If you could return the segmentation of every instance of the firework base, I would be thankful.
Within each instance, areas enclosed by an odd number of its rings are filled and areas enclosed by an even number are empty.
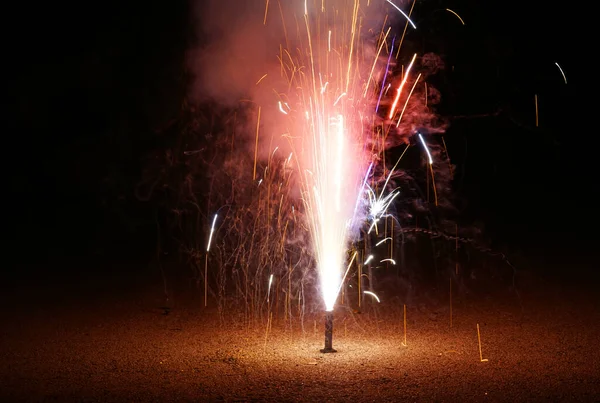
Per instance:
[[[322,353],[334,353],[338,351],[334,349],[332,347],[333,320],[333,311],[328,311],[325,315],[325,347],[319,351]]]

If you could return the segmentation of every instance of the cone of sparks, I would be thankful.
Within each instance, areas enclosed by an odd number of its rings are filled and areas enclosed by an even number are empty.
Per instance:
[[[277,107],[284,117],[299,174],[299,180],[319,278],[319,284],[325,310],[325,347],[321,352],[335,352],[332,346],[333,310],[346,275],[350,268],[347,259],[348,248],[367,219],[375,224],[398,193],[376,198],[368,183],[373,167],[372,156],[383,152],[375,145],[384,143],[373,138],[375,117],[384,88],[393,46],[389,50],[389,28],[371,41],[365,41],[364,16],[381,9],[385,2],[350,0],[307,0],[297,16],[295,29],[302,47],[293,49],[280,47],[281,74],[287,84],[287,90],[278,93]],[[388,112],[391,123],[398,113],[398,102],[407,79],[409,68],[394,94],[394,102]],[[411,60],[410,67],[414,63],[416,55]],[[378,71],[379,79],[373,76]]]

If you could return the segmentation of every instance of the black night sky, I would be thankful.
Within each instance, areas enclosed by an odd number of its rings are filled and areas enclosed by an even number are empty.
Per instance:
[[[149,154],[169,148],[172,134],[163,134],[180,118],[188,77],[184,58],[193,40],[193,19],[186,1],[110,2],[20,4],[5,16],[12,28],[4,35],[5,97],[4,149],[5,153],[5,246],[15,277],[31,278],[31,272],[56,275],[84,262],[110,267],[111,262],[130,262],[144,268],[156,255],[157,223],[162,213],[156,203],[139,201],[133,193]],[[421,47],[442,56],[447,68],[435,81],[443,97],[438,111],[451,121],[445,136],[452,162],[458,166],[454,185],[466,220],[481,222],[493,246],[541,262],[571,262],[578,266],[592,265],[598,240],[595,195],[596,177],[594,151],[582,110],[583,65],[573,45],[578,35],[564,22],[572,11],[549,8],[541,2],[518,6],[503,2],[466,1],[440,4],[430,0],[422,5],[432,11],[448,7],[459,10],[467,25],[459,28],[457,19],[447,12],[430,13],[431,28],[423,28]],[[539,95],[539,127],[535,127],[534,94]],[[566,86],[555,63],[559,61],[569,81]]]

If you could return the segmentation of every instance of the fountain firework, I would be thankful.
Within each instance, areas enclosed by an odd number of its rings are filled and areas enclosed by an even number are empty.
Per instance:
[[[369,292],[373,291],[369,238],[383,234],[389,246],[387,259],[377,258],[380,263],[393,264],[394,229],[401,231],[390,211],[398,200],[409,200],[417,195],[399,191],[395,181],[403,173],[396,169],[400,160],[390,169],[386,166],[386,151],[400,144],[408,145],[421,126],[430,134],[434,116],[427,106],[427,99],[436,100],[435,90],[425,85],[425,92],[414,91],[428,59],[411,53],[408,59],[398,56],[406,34],[398,35],[393,28],[395,16],[405,24],[405,31],[413,29],[410,4],[380,0],[314,0],[305,2],[265,2],[257,19],[256,3],[241,2],[237,14],[227,14],[227,30],[222,31],[225,6],[212,1],[205,15],[210,20],[207,31],[216,38],[191,60],[200,72],[191,92],[233,107],[233,132],[215,137],[207,155],[189,153],[189,163],[210,164],[211,187],[207,197],[208,211],[214,211],[215,205],[224,207],[219,231],[212,239],[211,258],[217,271],[211,283],[204,261],[204,280],[222,310],[228,293],[245,306],[244,318],[251,321],[261,318],[267,305],[277,316],[279,296],[284,297],[284,321],[290,325],[294,303],[302,325],[307,281],[319,289],[321,309],[326,311],[326,327],[331,333],[334,307],[346,281],[356,276],[359,299],[362,294],[361,277],[369,278]],[[189,195],[192,207],[198,204],[191,187],[182,190]],[[198,248],[191,242],[189,252],[195,262]],[[223,164],[211,165],[218,160],[224,150],[226,156]],[[306,270],[314,265],[316,277]],[[370,267],[367,273],[362,272],[362,265]]]
[[[367,183],[372,172],[372,156],[381,153],[380,142],[373,138],[373,126],[381,98],[385,89],[385,82],[393,49],[388,49],[383,59],[381,53],[389,38],[390,29],[380,32],[379,38],[368,42],[363,39],[363,16],[374,11],[370,1],[305,1],[300,38],[305,47],[297,50],[285,49],[281,52],[281,70],[291,90],[281,94],[277,107],[285,117],[300,176],[303,200],[319,277],[320,288],[326,313],[326,339],[324,352],[336,351],[331,347],[333,310],[342,285],[349,244],[356,239],[369,211],[374,225],[397,195],[397,190],[385,196],[373,197],[374,192]],[[395,117],[399,100],[410,70],[415,60],[415,54],[397,90],[392,107],[388,111],[390,120]],[[377,80],[373,73],[382,69],[376,67],[383,67],[383,73]],[[373,93],[377,98],[377,107],[372,100]],[[380,42],[377,48],[370,45],[376,41]],[[369,52],[373,58],[366,62]],[[377,66],[381,60],[384,66]],[[373,53],[371,48],[379,49]]]

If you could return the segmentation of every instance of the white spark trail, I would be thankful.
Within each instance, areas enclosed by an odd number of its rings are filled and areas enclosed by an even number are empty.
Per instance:
[[[208,242],[207,245],[207,253],[210,249],[211,243],[214,231],[215,225],[217,218],[218,214],[215,214],[212,224]]]
[[[374,297],[379,304],[381,302],[378,296],[374,293],[370,291],[365,291],[362,293],[370,295]]]
[[[414,23],[405,12],[401,9],[395,4],[389,0],[386,0],[386,1],[399,11],[407,20],[411,25],[414,29],[416,29],[416,25]]]
[[[433,160],[429,150],[421,134],[422,133],[418,133],[419,138],[427,154],[430,166],[433,162]]]
[[[388,240],[392,240],[392,238],[391,237],[387,237],[383,239],[376,244],[376,246],[378,246],[383,243],[387,241]]]
[[[567,80],[564,72],[560,65],[556,62],[555,63],[556,67],[557,66],[561,73],[563,77],[565,84],[567,84]]]

